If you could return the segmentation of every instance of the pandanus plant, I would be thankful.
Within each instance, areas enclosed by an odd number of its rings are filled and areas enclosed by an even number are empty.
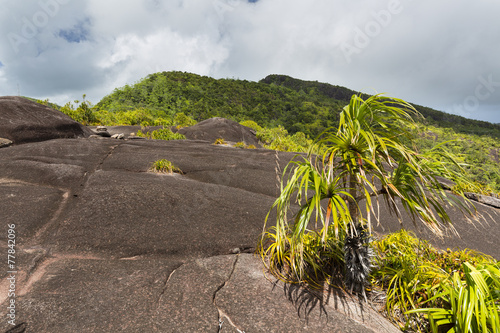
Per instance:
[[[360,95],[354,95],[341,113],[338,128],[334,130],[327,130],[318,137],[307,156],[298,155],[286,167],[281,178],[281,192],[266,218],[263,235],[258,250],[271,272],[283,280],[290,282],[318,282],[322,279],[328,281],[343,266],[343,276],[347,289],[365,295],[365,288],[371,265],[371,251],[368,245],[374,220],[382,224],[378,212],[379,203],[383,200],[389,209],[402,221],[400,207],[405,209],[414,223],[421,222],[437,235],[442,235],[445,228],[450,227],[454,230],[445,208],[447,204],[455,205],[466,214],[474,214],[467,202],[447,193],[440,184],[439,177],[465,182],[459,166],[451,156],[440,146],[424,154],[405,144],[413,136],[416,126],[413,117],[421,116],[411,105],[400,99],[388,97],[378,94],[363,100]],[[269,218],[272,211],[276,211],[276,224],[268,228]],[[450,164],[455,164],[458,168],[449,168]]]

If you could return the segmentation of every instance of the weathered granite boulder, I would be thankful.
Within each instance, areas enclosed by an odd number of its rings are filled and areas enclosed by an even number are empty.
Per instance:
[[[48,140],[58,138],[68,138],[87,137],[93,133],[88,129],[61,112],[44,105],[37,103],[21,97],[9,96],[5,97],[0,97],[0,137],[6,138],[10,140],[15,144]]]
[[[260,148],[259,142],[255,135],[254,131],[250,128],[241,125],[234,121],[223,118],[215,117],[203,121],[193,126],[179,129],[178,133],[185,135],[187,139],[208,141],[212,143],[219,138],[223,138],[225,141],[232,142],[243,142],[247,145],[253,145]]]

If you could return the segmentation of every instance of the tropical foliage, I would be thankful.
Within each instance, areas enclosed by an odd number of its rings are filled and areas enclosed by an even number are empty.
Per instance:
[[[440,327],[444,326],[451,327],[448,332],[452,333],[457,332],[500,332],[500,321],[499,317],[500,307],[500,264],[486,264],[475,267],[466,261],[461,268],[461,272],[455,272],[440,284],[440,292],[428,301],[428,303],[445,303],[444,307],[423,308],[410,311],[412,313],[426,313],[430,322],[432,331],[437,332]]]
[[[109,113],[125,112],[140,109],[148,109],[151,115],[168,119],[181,112],[199,121],[213,117],[222,117],[238,121],[250,119],[266,127],[275,127],[282,125],[293,133],[300,131],[311,136],[317,135],[326,128],[335,124],[342,104],[336,100],[326,99],[320,96],[314,97],[304,92],[297,92],[291,89],[277,85],[231,79],[217,79],[180,72],[164,72],[149,75],[132,86],[127,85],[106,96],[97,104],[96,109],[105,110]]]
[[[416,238],[413,233],[403,230],[397,233],[390,234],[372,243],[377,258],[375,268],[372,274],[372,290],[383,290],[386,294],[385,310],[387,315],[404,330],[437,332],[438,326],[446,326],[455,329],[451,332],[498,332],[493,329],[487,330],[474,330],[471,325],[482,321],[478,318],[483,315],[492,323],[498,320],[498,312],[500,308],[500,277],[498,269],[499,265],[493,258],[473,250],[439,251],[424,240]],[[475,307],[490,304],[480,309],[480,316],[475,312]],[[464,327],[463,323],[467,316],[469,321]],[[459,305],[456,295],[461,295]],[[472,296],[487,297],[484,300]],[[482,278],[486,284],[481,283]],[[475,295],[478,291],[480,296]]]
[[[175,133],[169,128],[162,128],[149,132],[143,133],[143,131],[141,130],[137,131],[136,135],[140,137],[144,137],[149,139],[164,140],[182,140],[187,138],[183,135],[179,133]]]
[[[276,211],[276,224],[264,231],[259,250],[270,270],[277,276],[287,281],[319,283],[313,279],[329,280],[332,276],[331,268],[342,262],[345,283],[349,290],[364,294],[366,283],[371,267],[371,253],[368,242],[372,227],[372,218],[378,218],[374,208],[378,205],[378,197],[382,197],[391,211],[401,217],[397,200],[416,222],[418,220],[439,236],[447,226],[453,227],[445,209],[445,204],[453,204],[467,214],[473,215],[473,210],[447,194],[438,181],[439,176],[466,182],[464,177],[447,166],[452,165],[459,167],[452,157],[438,147],[426,154],[420,154],[402,143],[402,137],[410,137],[415,127],[411,115],[418,115],[414,108],[402,100],[376,95],[364,100],[359,95],[353,95],[350,103],[343,110],[337,130],[324,132],[315,143],[322,155],[308,154],[290,162],[283,173],[280,195],[271,209]],[[325,251],[313,251],[321,247]]]

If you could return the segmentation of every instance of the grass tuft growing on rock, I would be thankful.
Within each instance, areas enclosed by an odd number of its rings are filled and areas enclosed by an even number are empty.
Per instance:
[[[238,142],[233,146],[236,148],[245,148],[246,146],[244,142]]]
[[[223,139],[223,138],[219,138],[215,140],[214,145],[223,145],[228,143]]]
[[[161,159],[154,162],[150,170],[154,172],[171,174],[176,173],[183,174],[182,170],[174,165],[172,162],[165,159]]]

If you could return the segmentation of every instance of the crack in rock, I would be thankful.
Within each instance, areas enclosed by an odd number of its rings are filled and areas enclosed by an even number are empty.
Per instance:
[[[82,180],[81,181],[80,187],[84,188],[86,187],[88,182],[91,177],[96,171],[101,170],[101,168],[105,161],[111,156],[115,149],[121,145],[123,143],[118,143],[118,144],[111,146],[108,152],[96,166],[92,169],[85,172]],[[77,194],[79,193],[74,193]]]
[[[117,147],[120,146],[121,143],[111,146],[109,151],[106,155],[97,166],[94,171],[94,172],[98,170],[99,170],[106,160],[107,159],[109,158]]]
[[[167,278],[163,285],[162,291],[161,292],[156,302],[156,311],[158,315],[159,313],[159,309],[161,300],[165,293],[168,285],[168,283],[175,272],[180,268],[186,264],[183,264],[185,263],[181,264],[172,271]]]
[[[232,269],[228,277],[215,291],[212,298],[212,301],[215,307],[217,308],[218,312],[218,333],[222,332],[224,322],[225,322],[223,318],[225,318],[231,326],[235,328],[239,333],[245,333],[245,331],[241,330],[231,319],[229,315],[219,308],[216,301],[217,295],[218,292],[224,288],[231,279],[234,273],[239,258],[239,254],[237,254],[235,260],[234,260]]]

